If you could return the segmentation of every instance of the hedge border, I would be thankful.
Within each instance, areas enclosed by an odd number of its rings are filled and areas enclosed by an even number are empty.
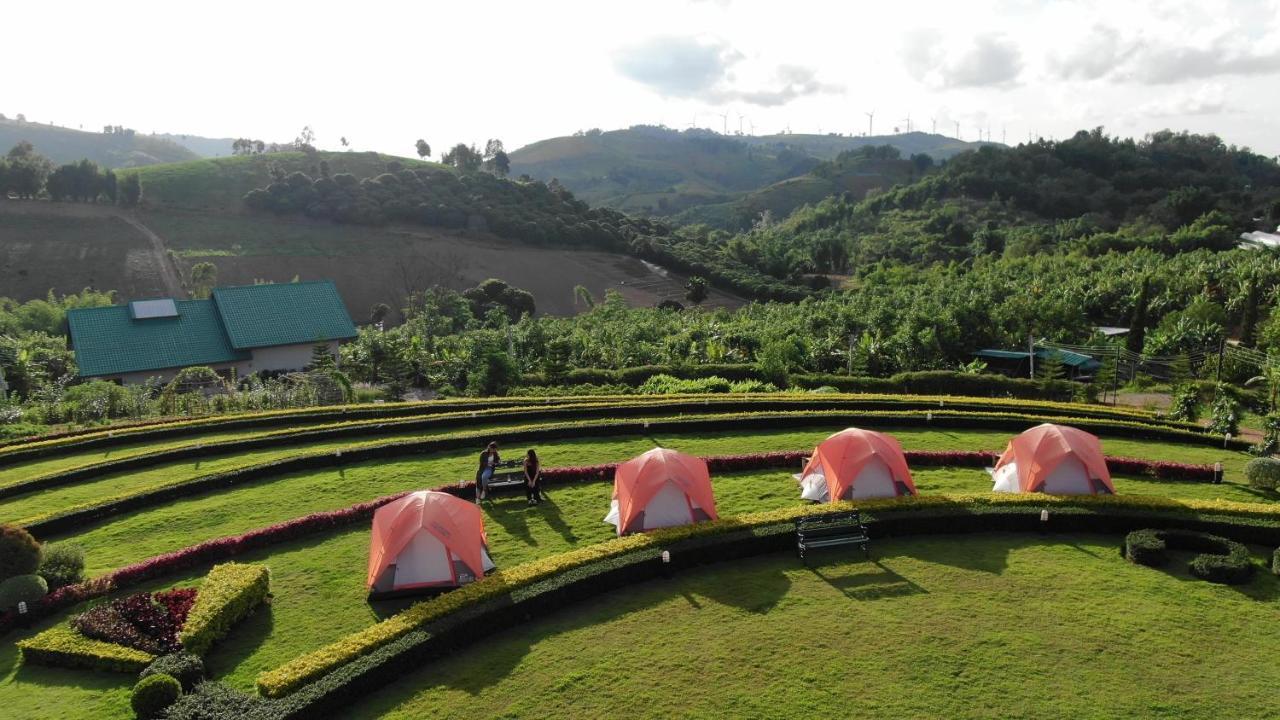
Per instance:
[[[232,557],[240,553],[356,522],[371,517],[375,509],[406,494],[402,492],[332,511],[314,513],[236,535],[217,538],[141,561],[96,578],[55,590],[30,610],[32,618],[41,617],[78,602],[105,594],[166,573]],[[714,456],[708,459],[709,467],[718,472],[768,468],[798,464],[804,450],[750,455]],[[583,467],[549,468],[544,476],[549,483],[609,480],[616,464]],[[948,462],[962,462],[960,456],[970,456],[969,462],[984,464],[996,455],[982,452],[912,451],[918,463],[932,456],[940,466]],[[462,485],[448,484],[434,489],[465,497],[473,493],[473,482]],[[20,620],[15,613],[0,613],[0,636],[12,629]],[[1248,509],[1248,504],[1237,503],[1226,506],[1238,509]],[[747,462],[743,458],[757,458],[758,466]],[[1186,466],[1203,471],[1206,466]],[[1169,464],[1151,460],[1157,466]],[[1280,518],[1280,507],[1275,514]]]
[[[135,674],[146,668],[157,657],[149,653],[126,646],[85,637],[65,624],[58,624],[32,637],[16,643],[24,661],[52,667],[83,668]]]
[[[245,466],[214,475],[190,479],[141,494],[118,497],[80,508],[87,512],[90,507],[113,507],[139,496],[174,497],[163,493],[170,489],[190,485],[219,485],[219,478],[237,478],[241,472],[274,464],[284,472],[328,466],[308,464],[315,458],[342,455],[362,459],[381,458],[458,449],[461,443],[482,443],[500,433],[508,441],[556,439],[586,433],[604,437],[660,431],[735,429],[790,427],[809,427],[830,422],[850,421],[870,427],[933,427],[959,429],[993,429],[1024,430],[1029,423],[1060,422],[1108,434],[1115,432],[1160,441],[1216,445],[1216,439],[1195,433],[1143,426],[1131,423],[1004,413],[954,413],[947,411],[912,411],[890,414],[875,412],[856,414],[832,411],[817,411],[780,414],[759,413],[728,415],[700,415],[611,422],[582,422],[523,427],[513,431],[489,430],[482,433],[442,435],[422,440],[404,440],[380,443],[374,440],[344,448],[292,455],[265,464]],[[243,441],[227,441],[206,445],[184,447],[92,465],[23,481],[0,491],[0,499],[93,478],[98,475],[222,454],[223,449],[245,450],[277,444],[280,436],[266,436]],[[30,528],[39,525],[43,532],[55,532],[42,524],[69,514],[60,512],[17,520]],[[1248,441],[1233,441],[1245,448]]]
[[[1221,584],[1240,584],[1250,581],[1256,569],[1251,554],[1243,544],[1220,536],[1184,529],[1157,529],[1145,528],[1130,532],[1125,538],[1122,549],[1124,557],[1134,563],[1149,566],[1159,566],[1167,563],[1169,550],[1188,550],[1196,553],[1187,565],[1191,574],[1206,581]]]
[[[419,610],[422,621],[350,660],[318,673],[314,665],[295,678],[282,671],[302,658],[259,676],[259,690],[281,698],[265,706],[269,718],[301,718],[327,712],[394,679],[407,659],[410,667],[490,633],[521,621],[526,616],[564,607],[566,603],[684,568],[752,555],[785,550],[794,544],[791,520],[798,515],[846,511],[851,504],[843,503],[817,511],[809,506],[680,529],[678,533],[653,533],[641,544],[621,544],[629,537],[594,547],[615,546],[618,550],[578,564],[569,558],[579,550],[514,569],[548,566],[543,574],[521,579],[523,584],[507,583],[501,572],[450,594],[417,604],[406,613],[435,604],[445,610],[437,615]],[[1028,497],[1024,502],[1002,506],[958,503],[921,506],[899,500],[884,501],[898,506],[861,504],[872,537],[919,534],[1005,531],[1026,532],[1129,532],[1137,525],[1158,522],[1162,527],[1183,526],[1238,532],[1255,542],[1280,542],[1280,521],[1264,527],[1235,527],[1230,518],[1177,516],[1155,510],[1102,504],[1086,507],[1040,502]],[[671,563],[663,566],[659,550],[669,550]],[[1051,508],[1048,523],[1042,519],[1041,510]],[[568,573],[576,576],[567,583],[557,581]],[[489,592],[477,591],[483,582],[490,584]]]
[[[974,412],[1012,411],[1026,414],[1027,410],[1073,413],[1073,417],[1105,421],[1136,422],[1145,425],[1204,434],[1203,430],[1192,424],[1155,418],[1148,414],[1123,412],[1083,404],[940,396],[916,396],[844,395],[833,397],[781,394],[708,395],[690,396],[639,396],[570,398],[564,402],[528,403],[476,410],[474,405],[447,412],[433,412],[438,406],[427,408],[428,412],[350,420],[293,431],[287,430],[240,439],[197,444],[201,447],[215,448],[269,439],[307,439],[369,434],[365,429],[380,431],[387,427],[410,430],[433,425],[444,427],[469,425],[468,420],[495,418],[500,421],[513,415],[537,419],[569,415],[575,409],[597,412],[602,417],[614,417],[619,410],[627,417],[658,409],[671,414],[708,409],[714,404],[721,412],[846,410],[887,411],[932,410],[936,402],[939,410]],[[228,421],[182,433],[156,432],[108,435],[75,442],[0,452],[0,467],[102,447],[193,434],[207,430],[224,431],[242,423]],[[109,463],[87,465],[50,476],[55,477],[75,471],[106,467],[135,468],[117,465],[141,457],[162,457],[162,453],[147,453]],[[0,487],[0,498],[23,492],[18,485]],[[36,483],[43,478],[35,478],[25,483]],[[422,408],[420,404],[405,410]]]
[[[333,467],[349,462],[459,449],[481,444],[495,433],[489,432],[482,435],[441,436],[424,440],[359,446],[299,455],[180,481],[148,490],[112,498],[16,521],[35,535],[56,534],[85,523],[177,499],[287,473]],[[558,425],[526,428],[504,434],[505,441],[542,441],[562,438],[567,434],[581,436],[584,430],[600,436],[600,428],[613,428],[603,436],[632,433],[615,431],[628,425],[620,423]],[[1208,471],[1210,481],[1217,478],[1210,466],[1188,466],[1170,463],[1152,463],[1136,459],[1116,458],[1116,462],[1124,465],[1120,472],[1175,478],[1175,473],[1184,472],[1203,478]],[[689,423],[695,419],[643,421],[643,431],[650,432],[666,423]],[[1167,475],[1160,475],[1157,466],[1166,468]],[[915,456],[923,460],[926,454],[917,452]],[[713,421],[721,416],[711,416],[703,420]]]
[[[195,602],[179,635],[179,640],[184,650],[201,657],[237,623],[255,610],[270,595],[270,574],[267,566],[259,564],[244,564],[232,562],[213,566],[202,581]]]

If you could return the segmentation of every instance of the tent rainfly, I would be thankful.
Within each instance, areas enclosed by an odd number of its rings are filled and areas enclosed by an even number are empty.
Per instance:
[[[885,434],[856,428],[849,428],[829,436],[816,447],[809,461],[798,478],[801,484],[802,498],[819,502],[837,501],[861,498],[888,497],[917,494],[901,445],[894,437]]]
[[[656,448],[619,465],[615,472],[613,498],[610,511],[603,521],[615,525],[619,536],[666,527],[690,524],[717,519],[714,496],[706,463],[703,459],[667,449]]]
[[[451,589],[473,581],[495,567],[489,556],[481,512],[476,505],[445,493],[434,491],[419,491],[411,493],[376,510],[373,519],[367,582],[371,597],[377,598],[422,591]]]
[[[1103,494],[1116,494],[1098,437],[1067,425],[1042,424],[1024,432],[1011,440],[993,470],[994,492],[1024,493],[1037,492],[1060,495]]]

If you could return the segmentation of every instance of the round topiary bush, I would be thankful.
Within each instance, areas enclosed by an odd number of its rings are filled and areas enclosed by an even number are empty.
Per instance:
[[[189,691],[205,678],[205,669],[202,659],[196,655],[184,652],[179,652],[159,657],[155,660],[138,675],[140,680],[159,674],[169,675],[178,680],[184,691]]]
[[[59,543],[45,544],[42,549],[41,559],[37,573],[46,580],[50,589],[55,589],[80,582],[84,577],[85,554],[83,548],[76,543]]]
[[[1249,461],[1245,466],[1245,474],[1250,486],[1257,489],[1273,490],[1280,489],[1280,460],[1269,458],[1256,458]]]
[[[0,526],[0,580],[22,575],[28,575],[36,572],[40,562],[40,545],[31,534],[21,527],[6,524]]]
[[[1131,532],[1125,537],[1124,556],[1135,563],[1152,566],[1160,565],[1167,561],[1167,551],[1171,549],[1197,552],[1188,565],[1189,573],[1210,582],[1225,584],[1240,584],[1248,581],[1256,569],[1247,547],[1240,543],[1222,537],[1194,531],[1174,529],[1160,530],[1144,529]]]
[[[32,574],[10,577],[0,582],[0,611],[16,608],[20,602],[32,604],[44,597],[49,590],[45,579],[38,575]]]
[[[182,689],[178,680],[169,675],[160,673],[149,676],[138,682],[133,689],[131,699],[131,705],[137,717],[145,720],[156,717],[167,708],[179,699],[182,693]]]

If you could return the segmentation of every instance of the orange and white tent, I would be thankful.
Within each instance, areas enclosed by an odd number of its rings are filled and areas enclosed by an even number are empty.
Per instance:
[[[1073,427],[1050,424],[1042,424],[1024,432],[1011,440],[993,470],[994,492],[1024,493],[1037,492],[1061,495],[1099,494],[1115,494],[1114,488],[1100,443],[1096,436]]]
[[[371,546],[368,565],[367,585],[372,596],[382,596],[416,590],[457,587],[481,577],[495,566],[489,557],[481,512],[475,504],[441,492],[419,490],[376,509],[373,517]]]
[[[849,428],[829,436],[816,447],[808,463],[799,476],[802,498],[822,502],[878,497],[890,497],[917,494],[901,445],[894,437],[885,434],[856,428]]]
[[[619,536],[662,528],[718,519],[707,463],[703,459],[668,449],[656,448],[619,465],[615,472],[612,507],[604,522],[615,525]]]

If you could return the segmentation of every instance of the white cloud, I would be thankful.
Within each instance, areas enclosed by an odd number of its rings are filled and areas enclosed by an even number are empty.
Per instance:
[[[999,33],[983,33],[948,44],[938,31],[925,30],[908,34],[901,53],[905,67],[915,79],[935,88],[997,87],[1011,85],[1016,81],[1023,68],[1022,52],[1013,40]]]

